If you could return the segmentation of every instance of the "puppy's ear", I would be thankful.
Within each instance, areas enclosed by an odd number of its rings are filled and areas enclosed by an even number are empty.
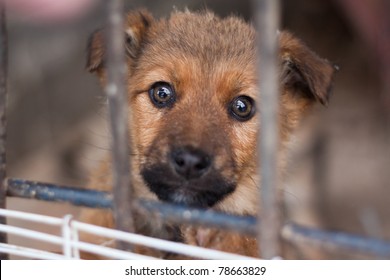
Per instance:
[[[332,82],[334,72],[338,69],[326,60],[321,58],[312,51],[299,40],[289,33],[287,32],[281,32],[279,35],[281,71],[281,78],[282,86],[288,91],[292,91],[305,98],[319,101],[321,104],[326,105],[328,104]]]
[[[141,46],[145,38],[149,28],[154,19],[146,9],[139,10],[133,11],[127,14],[125,21],[123,33],[124,35],[124,41],[127,57],[131,60],[136,59],[140,51]],[[103,68],[104,69],[106,48],[105,39],[105,29],[102,29],[94,32],[91,36],[88,42],[87,51],[87,63],[86,67],[89,72],[97,72]]]

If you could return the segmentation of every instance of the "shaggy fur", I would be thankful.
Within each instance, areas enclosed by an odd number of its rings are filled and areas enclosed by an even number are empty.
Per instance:
[[[236,215],[256,215],[258,206],[258,179],[256,157],[256,135],[259,124],[259,113],[255,111],[255,102],[261,102],[257,100],[256,35],[254,28],[237,17],[220,18],[212,13],[173,12],[168,19],[154,19],[145,9],[128,13],[124,33],[127,54],[128,76],[127,82],[128,100],[131,111],[129,125],[132,141],[132,173],[135,192],[138,197],[175,203],[204,208],[211,208]],[[304,115],[316,101],[327,105],[334,68],[325,60],[320,58],[290,33],[282,31],[279,35],[280,49],[280,154],[284,155],[286,143]],[[136,221],[137,231],[144,234],[173,240],[182,239],[187,243],[253,256],[257,254],[256,240],[216,230],[182,227],[179,239],[175,229],[158,221],[138,217]],[[89,46],[88,70],[97,74],[102,84],[105,85],[105,49],[101,30],[92,35]],[[111,179],[100,175],[110,173],[110,162],[106,159],[91,178],[90,186],[105,191],[111,190]],[[87,222],[110,227],[114,226],[111,213],[85,209],[83,216]],[[166,98],[165,91],[173,96],[167,103],[156,103],[153,94],[161,92],[161,98]],[[234,105],[245,111],[249,105],[250,113],[241,119],[234,114]],[[243,96],[246,103],[233,103]],[[156,251],[159,257],[166,257]],[[284,168],[282,160],[279,168]]]

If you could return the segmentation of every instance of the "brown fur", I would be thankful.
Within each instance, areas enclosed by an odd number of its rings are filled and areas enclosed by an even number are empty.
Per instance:
[[[175,12],[167,19],[155,20],[145,9],[128,13],[124,31],[126,42],[128,73],[128,98],[131,111],[129,126],[133,142],[132,171],[135,194],[140,197],[154,200],[168,196],[167,192],[178,192],[166,199],[204,207],[202,198],[216,210],[239,215],[256,215],[258,205],[258,178],[256,162],[256,135],[259,124],[258,112],[248,121],[238,121],[229,114],[228,106],[236,96],[245,95],[257,100],[257,82],[255,40],[254,28],[236,17],[220,18],[209,12],[198,13],[184,12]],[[280,152],[284,155],[285,148],[294,129],[315,101],[327,104],[334,68],[325,60],[321,59],[290,33],[282,31],[279,36],[280,48]],[[212,159],[210,170],[199,178],[188,180],[180,179],[187,187],[177,187],[165,190],[151,191],[150,182],[145,182],[145,170],[161,175],[161,181],[166,174],[170,181],[177,180],[169,154],[178,147],[188,147],[200,149]],[[186,243],[254,256],[257,252],[256,240],[231,233],[215,230],[186,227],[181,229]],[[93,35],[89,45],[88,70],[97,74],[104,86],[105,80],[104,54],[105,49],[101,31]],[[168,82],[176,92],[176,102],[170,108],[158,108],[151,102],[148,92],[154,83],[161,81]],[[141,218],[136,221],[138,232],[169,239],[175,239],[168,227],[159,221],[147,222]],[[98,214],[97,210],[85,210],[84,220],[98,225],[113,227],[112,215],[107,212]],[[215,202],[207,195],[191,200],[193,193],[209,191],[205,188],[217,188],[226,182],[226,193]],[[102,190],[111,190],[111,178],[102,179],[100,175],[93,175],[89,186]],[[109,174],[109,161],[104,161],[95,174]],[[157,165],[162,171],[154,169]]]

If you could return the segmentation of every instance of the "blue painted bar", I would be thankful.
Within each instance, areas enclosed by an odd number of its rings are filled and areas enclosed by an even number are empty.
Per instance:
[[[29,198],[47,201],[66,202],[79,206],[84,206],[92,208],[112,208],[112,194],[110,193],[72,187],[58,186],[53,184],[17,179],[7,179],[7,195],[15,197]]]
[[[191,224],[227,230],[233,230],[233,231],[248,235],[256,236],[258,230],[257,229],[256,218],[251,216],[237,216],[211,210],[199,209],[192,209],[184,206],[152,201],[147,201],[143,200],[141,201],[137,201],[137,206],[148,211],[156,214],[160,217],[165,220],[187,224]]]
[[[363,256],[369,256],[381,259],[390,259],[390,241],[388,241],[372,238],[341,232],[320,230],[321,229],[310,228],[291,223],[284,226],[282,232],[282,238],[295,244],[301,244],[305,243],[309,245],[324,249],[329,252],[347,252],[356,255],[360,258]]]

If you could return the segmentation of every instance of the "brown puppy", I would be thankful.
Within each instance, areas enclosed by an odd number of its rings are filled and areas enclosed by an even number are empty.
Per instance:
[[[129,13],[124,28],[128,70],[128,101],[131,108],[129,127],[133,142],[132,171],[135,193],[139,197],[204,208],[210,208],[238,215],[253,215],[257,213],[259,188],[256,161],[256,135],[260,120],[256,111],[257,91],[255,29],[237,17],[220,18],[209,12],[196,13],[186,12],[175,12],[167,19],[155,20],[145,9]],[[293,131],[315,100],[327,105],[334,68],[325,60],[321,59],[290,33],[282,31],[279,35],[280,46],[280,151],[282,155]],[[242,238],[238,235],[186,228],[182,232],[187,243],[255,256],[257,248],[255,239]],[[89,47],[88,70],[97,73],[102,84],[105,85],[104,44],[101,32],[96,32],[91,39]],[[175,231],[163,224],[141,218],[136,220],[137,232],[175,240]],[[112,185],[108,176],[102,180],[102,174],[109,174],[109,163],[105,160],[91,181],[91,187],[109,191]],[[85,210],[84,221],[104,226],[113,226],[111,213],[99,213],[95,210]],[[216,236],[216,242],[207,239],[212,235]]]

